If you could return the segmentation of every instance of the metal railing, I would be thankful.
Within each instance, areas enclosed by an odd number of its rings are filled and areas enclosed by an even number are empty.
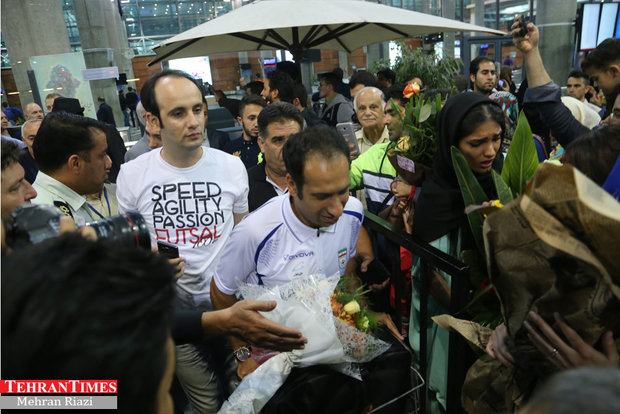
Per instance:
[[[382,235],[397,246],[401,246],[408,250],[415,256],[419,257],[420,275],[419,293],[420,297],[420,321],[409,321],[409,323],[420,323],[420,348],[418,358],[420,371],[427,384],[427,325],[432,322],[427,313],[429,290],[429,282],[433,269],[437,269],[451,276],[449,314],[455,315],[464,308],[468,302],[469,293],[468,278],[469,267],[448,254],[435,248],[429,244],[403,231],[396,231],[391,224],[366,210],[364,224],[368,230]],[[459,413],[463,412],[460,402],[461,389],[470,362],[462,356],[472,352],[460,335],[454,332],[450,332],[448,358],[447,413]],[[396,262],[392,268],[392,278],[391,282],[395,288],[395,300],[397,316],[395,320],[400,329],[400,305],[404,290],[404,282],[400,270],[400,255],[395,254]],[[427,388],[425,384],[421,392],[420,413],[426,413]]]

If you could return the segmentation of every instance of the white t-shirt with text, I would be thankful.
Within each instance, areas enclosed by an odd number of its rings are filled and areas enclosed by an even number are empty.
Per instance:
[[[209,286],[219,258],[226,246],[234,225],[233,213],[240,214],[248,211],[248,181],[245,167],[239,158],[215,149],[202,147],[202,158],[189,168],[177,168],[164,161],[161,156],[161,148],[149,152],[122,166],[117,181],[117,195],[120,212],[137,211],[143,215],[149,226],[152,244],[162,241],[178,246],[180,257],[185,259],[185,273],[177,282],[177,286],[187,293],[196,304],[210,304]]]

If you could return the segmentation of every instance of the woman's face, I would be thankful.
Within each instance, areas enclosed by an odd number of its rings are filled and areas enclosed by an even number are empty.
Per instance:
[[[458,148],[462,152],[470,167],[476,173],[485,173],[490,171],[494,160],[499,150],[501,142],[501,127],[495,120],[488,120],[481,124],[469,135],[463,138],[459,141]]]

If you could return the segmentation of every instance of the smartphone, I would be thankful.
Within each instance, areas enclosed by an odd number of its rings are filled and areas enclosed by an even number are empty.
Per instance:
[[[527,27],[528,22],[526,17],[525,15],[521,15],[519,19],[519,29],[520,29],[519,33],[519,37],[523,37],[527,35],[528,34]]]
[[[498,83],[498,84],[500,87],[504,87],[505,86],[505,82],[503,80],[499,80]]]
[[[359,154],[359,148],[355,134],[355,130],[353,122],[344,122],[342,123],[338,123],[336,126],[337,131],[343,136],[349,145],[351,153],[355,153]]]
[[[179,258],[179,251],[177,246],[166,242],[160,241],[157,242],[158,251],[160,254],[169,259]]]

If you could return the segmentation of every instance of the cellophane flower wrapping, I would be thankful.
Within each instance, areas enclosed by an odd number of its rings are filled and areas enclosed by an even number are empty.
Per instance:
[[[282,285],[270,287],[246,284],[240,285],[240,292],[243,298],[265,301],[277,301],[277,306],[273,311],[262,313],[266,318],[302,332],[308,341],[304,349],[281,353],[271,358],[242,380],[239,386],[220,409],[220,413],[258,413],[285,381],[293,367],[306,367],[319,364],[328,365],[340,372],[361,380],[360,370],[357,364],[370,361],[390,348],[389,344],[334,317],[331,306],[331,296],[340,278],[339,274],[326,278],[322,275],[314,275],[297,279]]]

